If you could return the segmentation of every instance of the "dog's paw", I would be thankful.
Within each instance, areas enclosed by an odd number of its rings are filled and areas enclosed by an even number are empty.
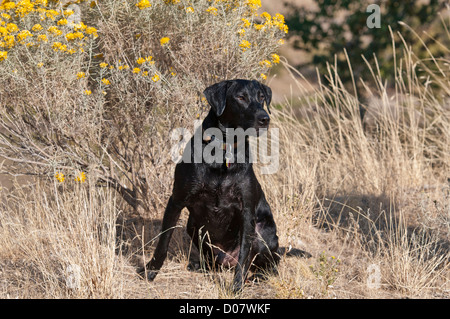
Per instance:
[[[259,273],[255,273],[246,280],[246,283],[256,283],[265,282],[269,280],[269,276],[267,274],[261,273],[257,272]]]
[[[153,281],[157,275],[159,273],[155,271],[150,271],[147,276],[147,278],[149,281]]]
[[[145,271],[146,273],[145,267],[141,267],[137,269],[137,273],[138,275],[141,279],[145,279]]]
[[[231,290],[231,292],[235,295],[236,295],[240,294],[243,290],[245,282],[239,280],[237,281],[235,280],[232,285]]]
[[[199,272],[201,267],[200,268],[200,263],[197,261],[190,261],[188,265],[187,266],[187,270],[193,272]]]

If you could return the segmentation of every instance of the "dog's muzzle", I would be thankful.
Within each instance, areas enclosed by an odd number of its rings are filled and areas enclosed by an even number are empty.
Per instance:
[[[258,134],[260,129],[268,129],[270,121],[270,118],[268,114],[263,109],[256,114],[255,127],[258,131]]]

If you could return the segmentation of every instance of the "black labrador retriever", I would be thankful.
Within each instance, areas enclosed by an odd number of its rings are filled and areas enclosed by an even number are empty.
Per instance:
[[[270,117],[263,108],[265,102],[269,106],[272,96],[271,88],[256,81],[242,80],[231,80],[218,83],[206,88],[204,94],[211,108],[201,127],[201,144],[195,142],[193,137],[184,150],[184,160],[176,164],[173,191],[168,203],[163,218],[161,234],[153,257],[147,265],[138,271],[144,278],[146,273],[149,280],[154,280],[167,255],[168,245],[182,209],[186,206],[190,212],[187,224],[187,231],[197,248],[215,265],[236,266],[233,284],[233,292],[241,291],[250,267],[275,272],[282,251],[279,247],[274,219],[269,205],[253,170],[250,159],[248,137],[252,131],[257,137],[261,131],[269,127]],[[198,155],[213,143],[219,143],[212,160],[198,160]],[[240,129],[250,131],[242,138],[229,138],[231,129]],[[216,135],[207,134],[211,129],[215,129]],[[190,263],[190,267],[198,268],[198,263]]]

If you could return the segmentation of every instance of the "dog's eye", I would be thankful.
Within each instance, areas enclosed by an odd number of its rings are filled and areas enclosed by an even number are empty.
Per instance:
[[[241,101],[246,101],[246,100],[244,96],[240,95],[241,96],[237,96],[237,99]]]
[[[260,94],[259,99],[261,102],[265,99],[264,95],[262,94]]]

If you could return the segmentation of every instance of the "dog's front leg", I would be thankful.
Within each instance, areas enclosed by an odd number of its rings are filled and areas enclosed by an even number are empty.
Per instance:
[[[172,195],[169,200],[166,208],[164,213],[161,234],[156,248],[153,257],[148,264],[137,271],[144,278],[146,269],[150,272],[147,275],[148,280],[152,281],[156,276],[159,270],[162,266],[167,255],[168,248],[171,237],[175,226],[180,216],[181,211],[184,207],[181,205],[177,205],[174,201]]]
[[[233,283],[233,292],[236,293],[242,290],[251,262],[251,258],[250,253],[253,240],[255,237],[255,211],[249,208],[244,208],[242,218],[242,224],[240,234],[240,248],[239,252],[238,263],[236,267],[235,272]]]

